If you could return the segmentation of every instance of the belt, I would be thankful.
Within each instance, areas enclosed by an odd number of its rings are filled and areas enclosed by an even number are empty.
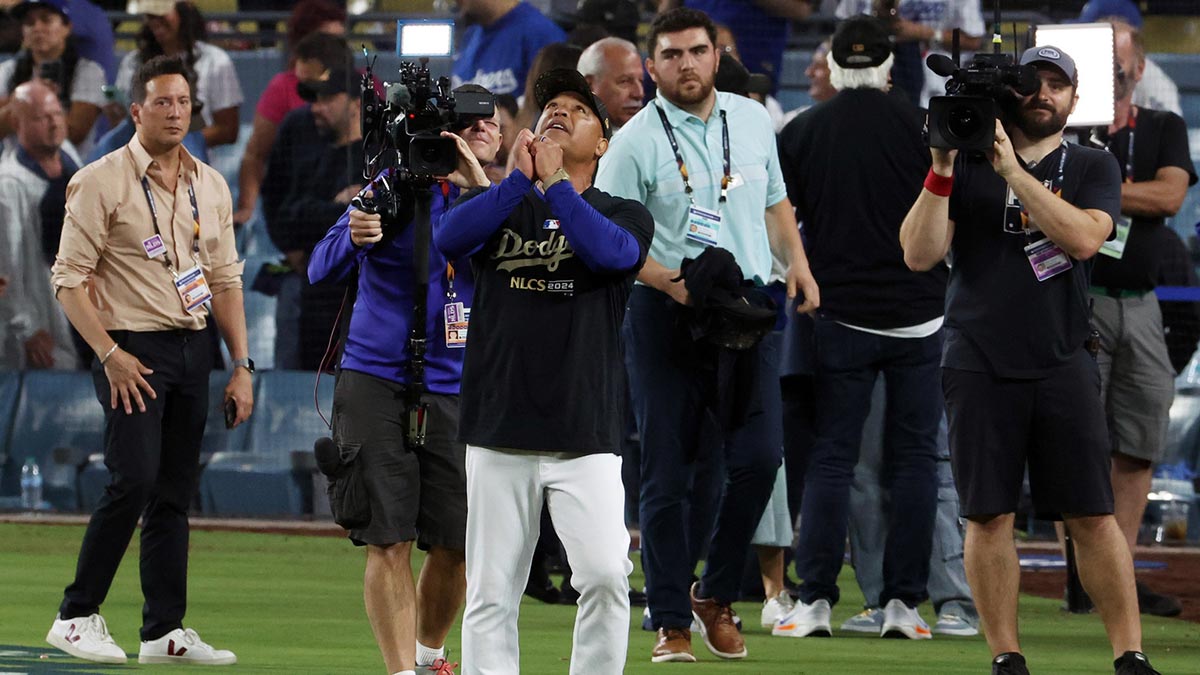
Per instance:
[[[1153,291],[1132,290],[1099,286],[1089,286],[1089,292],[1093,294],[1106,296],[1111,298],[1124,299],[1140,297]]]

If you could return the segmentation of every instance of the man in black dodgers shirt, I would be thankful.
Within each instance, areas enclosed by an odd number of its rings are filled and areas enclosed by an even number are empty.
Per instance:
[[[628,642],[628,545],[620,469],[621,413],[626,389],[618,336],[629,291],[650,247],[654,221],[641,203],[609,196],[591,186],[598,160],[608,148],[609,123],[606,111],[577,71],[556,68],[538,79],[534,91],[543,112],[535,134],[524,129],[515,141],[516,169],[499,186],[467,193],[446,215],[433,238],[448,257],[472,253],[477,288],[462,383],[460,437],[467,445],[467,594],[462,643],[464,675],[519,673],[517,614],[530,563],[545,499],[573,569],[572,583],[580,595],[575,635],[587,637],[573,646],[570,673],[605,674],[623,672]]]
[[[1141,635],[1130,552],[1114,516],[1109,470],[1109,449],[1096,364],[1087,352],[1089,260],[1111,234],[1120,208],[1120,170],[1114,158],[1102,151],[1063,142],[1062,129],[1077,100],[1075,66],[1070,57],[1052,46],[1027,49],[1020,62],[1037,66],[1041,89],[1004,107],[1005,124],[997,123],[989,164],[933,148],[933,165],[921,193],[902,225],[900,237],[908,266],[927,270],[953,252],[945,316],[946,339],[942,363],[952,463],[966,525],[965,565],[993,657],[993,673],[1027,674],[1017,635],[1019,568],[1012,536],[1014,515],[1027,465],[1034,506],[1040,514],[1065,520],[1077,544],[1081,580],[1096,604],[1113,647],[1117,674],[1155,673],[1141,652]]]

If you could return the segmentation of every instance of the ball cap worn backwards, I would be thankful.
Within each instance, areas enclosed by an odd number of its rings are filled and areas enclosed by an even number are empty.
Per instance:
[[[891,37],[882,22],[870,16],[857,16],[847,19],[839,24],[832,39],[831,53],[838,66],[849,69],[856,69],[876,67],[884,63],[892,51]]]

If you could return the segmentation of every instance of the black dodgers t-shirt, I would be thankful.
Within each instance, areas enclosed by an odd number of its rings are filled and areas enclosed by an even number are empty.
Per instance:
[[[1115,155],[1125,178],[1131,143],[1133,148],[1132,181],[1139,182],[1153,180],[1161,167],[1177,167],[1189,173],[1189,186],[1197,183],[1197,175],[1189,151],[1186,125],[1183,119],[1171,112],[1139,108],[1133,122],[1109,137],[1106,130],[1080,133],[1082,142],[1106,148]],[[1161,262],[1165,249],[1164,238],[1173,236],[1165,230],[1165,218],[1138,218],[1131,219],[1131,229],[1121,260],[1102,255],[1096,258],[1091,280],[1094,285],[1117,289],[1140,291],[1150,291],[1159,283]]]
[[[653,218],[642,204],[590,188],[581,195],[596,210],[635,237],[640,249],[638,264],[623,272],[605,274],[591,271],[574,252],[544,198],[532,188],[484,247],[474,255],[475,291],[461,389],[460,440],[473,445],[550,452],[619,453],[626,386],[619,333],[632,284],[647,255],[653,233]],[[462,199],[470,199],[482,191],[468,192]]]
[[[942,365],[949,368],[992,373],[999,377],[1038,378],[1082,348],[1089,331],[1088,287],[1091,263],[1072,260],[1072,269],[1039,282],[1024,249],[1027,244],[1044,238],[1043,233],[1008,232],[1004,226],[1009,186],[986,162],[968,161],[960,154],[955,167],[954,185],[949,202],[949,217],[955,224],[951,250],[951,268],[946,303],[946,338]],[[1080,209],[1098,209],[1116,217],[1120,208],[1120,167],[1108,152],[1072,144],[1055,149],[1028,171],[1042,183],[1058,178],[1062,152],[1066,151],[1060,197]]]
[[[864,328],[887,329],[922,324],[943,315],[947,270],[943,262],[926,272],[912,272],[904,262],[898,234],[901,222],[921,191],[921,185],[930,165],[930,152],[921,135],[925,113],[899,95],[872,89],[849,89],[797,116],[779,134],[780,163],[789,196],[803,225],[810,268],[820,288],[821,311],[836,320]]]

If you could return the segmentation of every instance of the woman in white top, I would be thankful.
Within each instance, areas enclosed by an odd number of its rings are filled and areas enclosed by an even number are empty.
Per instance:
[[[140,64],[157,55],[180,55],[196,74],[197,85],[194,99],[202,104],[201,115],[204,125],[202,131],[207,147],[234,143],[237,139],[239,123],[238,110],[244,98],[232,60],[224,50],[203,41],[206,36],[204,20],[198,9],[190,2],[166,0],[132,0],[128,5],[128,13],[145,15],[145,24],[136,39],[139,48],[122,58],[116,80],[117,87],[128,94],[134,73]]]
[[[13,131],[7,106],[12,92],[18,85],[36,78],[44,81],[56,91],[67,113],[68,138],[77,148],[86,144],[104,102],[103,87],[106,83],[103,69],[99,64],[79,56],[71,40],[71,23],[66,0],[26,0],[12,9],[12,14],[21,21],[24,47],[13,59],[0,64],[0,137],[7,136]]]

